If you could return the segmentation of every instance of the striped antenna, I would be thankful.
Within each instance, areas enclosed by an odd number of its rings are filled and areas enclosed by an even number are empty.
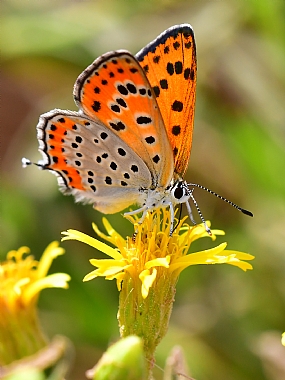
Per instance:
[[[244,209],[220,195],[213,191],[203,186],[198,184],[188,183],[187,185],[190,187],[197,187],[208,192],[213,195],[219,198],[232,206],[243,213],[249,216],[253,217],[253,213],[249,211]],[[191,198],[193,199],[192,196]],[[197,207],[196,204],[195,206]]]

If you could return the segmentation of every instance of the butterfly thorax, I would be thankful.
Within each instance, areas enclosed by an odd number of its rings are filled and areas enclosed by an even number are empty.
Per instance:
[[[153,189],[141,189],[141,201],[143,198],[142,207],[138,209],[126,214],[133,215],[138,213],[143,212],[142,220],[147,212],[159,207],[170,207],[171,211],[174,212],[174,206],[180,203],[185,203],[189,199],[191,192],[188,187],[187,183],[181,179],[176,180],[172,180],[170,184],[165,188],[160,187]]]

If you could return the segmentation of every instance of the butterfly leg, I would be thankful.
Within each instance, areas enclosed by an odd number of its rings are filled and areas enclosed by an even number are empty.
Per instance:
[[[191,191],[190,196],[194,204],[201,219],[203,224],[204,224],[205,229],[210,236],[212,236],[212,233],[210,229],[207,225],[205,220],[197,203],[192,193]],[[193,223],[193,217],[190,205],[188,201],[187,200],[186,204],[189,215],[190,218]],[[196,224],[195,221],[194,222],[194,224]],[[190,214],[189,212],[190,209]]]
[[[135,215],[141,212],[143,212],[142,216],[141,217],[137,222],[138,224],[142,224],[146,216],[147,212],[152,210],[152,208],[148,207],[146,205],[136,210],[124,213],[124,216],[133,215]],[[174,228],[174,216],[175,214],[173,204],[170,202],[168,202],[163,204],[163,207],[169,207],[170,211],[170,230],[169,235],[172,236]]]
[[[194,219],[190,203],[189,202],[188,200],[186,203],[186,205],[187,211],[190,219],[193,225],[196,225],[197,224],[195,220]]]
[[[138,221],[137,223],[142,224],[144,220],[149,209],[147,206],[144,206],[136,210],[124,213],[124,216],[128,216],[131,215],[129,216],[135,215],[141,212],[143,212],[142,216],[141,217]]]
[[[174,208],[172,203],[169,203],[170,217],[171,221],[170,219],[170,230],[169,235],[172,236],[174,229],[174,217],[175,213],[174,212]]]

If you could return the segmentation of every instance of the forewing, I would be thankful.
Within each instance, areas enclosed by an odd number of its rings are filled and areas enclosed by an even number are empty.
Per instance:
[[[127,51],[122,50],[104,54],[96,60],[78,77],[74,89],[74,97],[78,106],[85,115],[95,121],[99,120],[115,134],[121,138],[146,164],[152,175],[152,187],[167,186],[173,175],[173,156],[164,125],[153,91],[141,67],[135,58]]]
[[[154,91],[166,129],[169,140],[173,151],[175,172],[183,176],[187,168],[191,150],[194,119],[194,113],[196,90],[196,73],[197,69],[196,58],[196,51],[193,28],[188,24],[182,24],[170,28],[164,32],[139,52],[136,56],[146,75]]]

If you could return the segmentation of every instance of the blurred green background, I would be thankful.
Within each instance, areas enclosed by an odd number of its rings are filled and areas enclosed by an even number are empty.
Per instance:
[[[21,157],[27,157],[34,161],[40,159],[35,128],[40,114],[55,108],[76,110],[72,96],[73,85],[78,75],[98,56],[110,50],[127,49],[135,53],[170,26],[186,22],[191,24],[195,31],[198,60],[198,84],[193,147],[186,179],[206,186],[254,213],[253,220],[218,199],[197,189],[195,195],[205,218],[212,220],[212,227],[224,229],[227,236],[218,238],[217,243],[227,240],[229,249],[241,250],[255,255],[253,271],[245,273],[232,266],[200,266],[187,268],[180,278],[169,332],[157,351],[157,364],[162,367],[173,344],[183,345],[191,375],[198,380],[259,380],[284,378],[285,349],[280,344],[281,333],[285,330],[285,72],[285,2],[276,0],[154,0],[40,1],[2,0],[1,40],[2,62],[1,79],[3,92],[1,110],[1,260],[9,250],[27,244],[38,259],[50,240],[59,240],[61,231],[71,227],[92,235],[91,222],[101,224],[102,215],[90,206],[75,204],[72,197],[65,197],[59,192],[55,177],[34,167],[21,169]],[[118,339],[117,314],[118,296],[115,283],[99,279],[83,284],[81,279],[93,268],[87,260],[104,255],[78,242],[63,242],[66,254],[56,260],[51,271],[68,272],[72,277],[69,290],[47,290],[41,295],[40,304],[42,323],[49,335],[64,334],[74,342],[76,355],[70,379],[85,379],[84,371],[93,366],[110,342]],[[122,235],[132,234],[132,226],[118,214],[107,218]],[[213,245],[209,238],[192,246],[195,251]],[[163,377],[159,368],[156,374],[157,380]]]

